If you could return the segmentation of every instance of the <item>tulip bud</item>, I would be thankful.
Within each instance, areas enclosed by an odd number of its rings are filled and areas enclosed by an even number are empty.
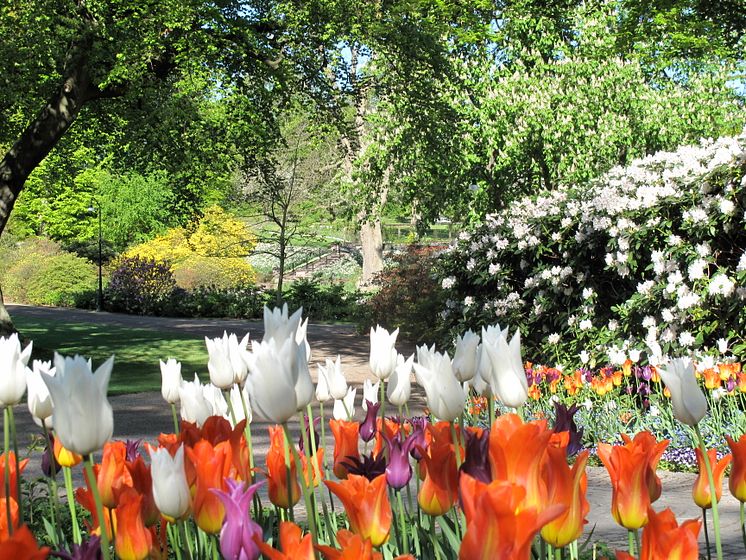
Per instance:
[[[498,336],[495,345],[483,341],[481,353],[482,361],[486,355],[490,365],[488,381],[492,391],[507,407],[520,408],[528,398],[528,384],[521,357],[520,332],[517,330],[509,344],[504,336]]]
[[[334,418],[338,420],[352,420],[355,412],[354,405],[357,389],[358,388],[350,387],[347,392],[344,398],[335,400],[334,404],[333,413]]]
[[[50,376],[54,376],[56,371],[52,366],[50,361],[33,360],[32,370],[26,369],[28,392],[27,400],[28,408],[35,423],[48,429],[52,429],[52,418],[53,408],[50,394],[48,389],[41,376],[43,374]]]
[[[54,408],[54,426],[56,434],[64,447],[72,452],[85,456],[100,449],[113,436],[113,411],[107,399],[107,392],[114,361],[113,355],[93,373],[91,362],[77,355],[73,358],[65,357],[55,353],[54,361],[57,374],[53,377],[43,374],[42,378],[49,390]]]
[[[0,406],[12,406],[20,402],[26,390],[26,368],[32,352],[33,343],[29,343],[22,351],[18,334],[14,333],[8,337],[0,337]]]
[[[705,397],[697,383],[692,362],[687,358],[678,358],[670,361],[667,368],[658,368],[659,375],[670,392],[674,414],[679,421],[693,427],[704,417],[707,411],[707,403]]]
[[[375,329],[371,329],[370,334],[370,343],[371,343],[369,364],[371,370],[375,376],[382,380],[387,379],[393,372],[397,364],[397,358],[398,354],[394,347],[399,332],[399,328],[390,333],[385,329],[377,325]]]
[[[200,427],[208,417],[212,415],[213,411],[212,404],[205,397],[204,391],[198,377],[195,372],[194,382],[182,381],[179,390],[179,399],[181,404],[180,413],[182,420],[195,423]]]
[[[160,368],[162,379],[162,385],[161,389],[164,400],[170,404],[175,404],[179,402],[179,388],[182,382],[181,367],[181,363],[171,357],[166,362],[160,361]]]
[[[411,395],[411,374],[413,366],[414,355],[410,355],[405,361],[403,356],[399,355],[399,362],[387,383],[387,397],[390,403],[398,407],[402,407],[408,402]]]
[[[211,339],[205,336],[205,341],[209,355],[208,368],[212,384],[223,390],[227,390],[234,384],[242,384],[245,380],[248,373],[248,367],[244,356],[247,352],[248,334],[239,342],[235,334],[228,335],[225,331],[223,337]]]
[[[158,510],[165,516],[172,519],[180,519],[189,511],[190,501],[190,492],[186,477],[184,465],[184,448],[181,444],[173,458],[166,448],[155,449],[150,448],[153,495]]]
[[[424,388],[426,393],[428,406],[434,415],[441,420],[453,421],[462,413],[466,398],[463,388],[454,375],[451,364],[450,358],[447,353],[442,354],[430,349],[419,347],[418,355],[427,366],[420,363],[414,364],[415,373],[418,384]]]
[[[379,397],[379,391],[380,385],[383,381],[379,381],[373,384],[369,379],[366,379],[363,384],[363,392],[362,407],[365,412],[368,407],[367,402],[378,403]]]
[[[319,373],[325,375],[326,381],[330,396],[335,400],[344,398],[348,392],[347,381],[341,369],[341,365],[340,356],[338,355],[335,362],[329,359],[326,360],[326,367]]]
[[[479,344],[479,336],[469,329],[463,336],[459,335],[457,338],[455,351],[453,359],[453,367],[454,373],[459,381],[463,382],[468,381],[473,378],[477,370],[477,348]]]

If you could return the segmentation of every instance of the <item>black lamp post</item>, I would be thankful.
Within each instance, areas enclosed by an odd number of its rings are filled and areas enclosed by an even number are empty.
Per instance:
[[[102,213],[100,203],[95,198],[91,198],[91,206],[88,211],[92,212],[97,209],[98,213],[98,284],[96,310],[101,312],[103,308],[102,270]],[[96,209],[92,206],[96,204]]]

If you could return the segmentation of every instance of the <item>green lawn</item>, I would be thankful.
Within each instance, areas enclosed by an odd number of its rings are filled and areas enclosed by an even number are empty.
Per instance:
[[[116,356],[108,394],[118,394],[159,390],[161,381],[159,359],[175,358],[182,362],[182,374],[187,379],[192,379],[195,371],[199,373],[202,381],[207,381],[207,353],[203,339],[147,329],[138,329],[65,321],[40,321],[14,316],[14,323],[24,337],[34,341],[32,359],[51,359],[55,350],[65,355],[79,354],[93,359],[94,369],[111,355]]]

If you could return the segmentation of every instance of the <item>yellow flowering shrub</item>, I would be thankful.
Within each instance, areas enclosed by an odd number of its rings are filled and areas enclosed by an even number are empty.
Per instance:
[[[206,209],[201,219],[191,228],[172,228],[163,235],[129,249],[125,256],[146,258],[169,262],[178,285],[185,289],[192,289],[198,286],[213,286],[224,288],[249,285],[255,282],[257,274],[245,258],[254,248],[257,241],[255,236],[245,224],[216,205]]]

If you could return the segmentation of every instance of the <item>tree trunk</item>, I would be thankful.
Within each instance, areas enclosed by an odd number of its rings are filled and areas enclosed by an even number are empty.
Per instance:
[[[361,286],[366,286],[371,284],[376,274],[383,269],[383,249],[382,232],[380,220],[376,220],[372,221],[368,220],[360,224],[360,238],[362,247],[363,261],[363,265],[362,276],[360,282]]]
[[[2,292],[2,288],[0,286],[0,336],[7,336],[17,331],[16,330],[4,304],[3,296]]]
[[[76,64],[62,85],[38,115],[29,125],[0,162],[0,236],[6,226],[15,203],[28,177],[63,136],[79,113],[84,103],[98,93],[97,88],[92,88],[83,64]]]

